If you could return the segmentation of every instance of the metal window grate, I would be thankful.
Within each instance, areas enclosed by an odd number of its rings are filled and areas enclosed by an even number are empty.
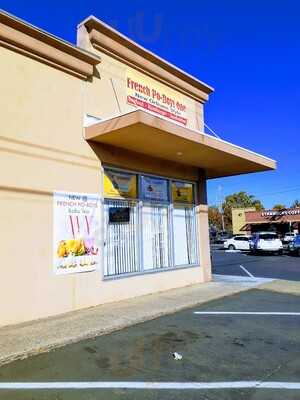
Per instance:
[[[169,229],[169,223],[168,206],[164,206],[145,204],[142,208],[142,229],[143,251],[143,262],[144,270],[158,269],[171,266],[170,260],[169,243],[170,230]]]
[[[194,207],[175,206],[173,212],[173,224],[174,246],[174,260],[175,266],[186,265],[193,265],[198,263],[197,239],[196,220],[195,211]]]
[[[188,252],[188,264],[195,264],[199,263],[198,252],[197,228],[196,221],[195,207],[187,207],[186,209],[185,207],[186,227],[187,242]]]
[[[104,257],[105,255],[104,272],[104,276],[111,276],[139,272],[141,267],[138,244],[138,207],[137,202],[118,200],[105,200],[104,205],[104,215],[105,227],[104,225],[105,242]],[[109,213],[108,211],[110,207],[128,207],[130,211],[129,217],[129,222],[109,223]]]

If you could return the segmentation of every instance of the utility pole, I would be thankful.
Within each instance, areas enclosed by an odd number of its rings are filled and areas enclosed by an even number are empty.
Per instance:
[[[222,227],[222,231],[225,231],[224,216],[222,206],[223,200],[224,202],[224,197],[222,193],[223,189],[222,185],[219,185],[217,191],[217,196],[216,202],[218,206],[219,211],[221,215]]]

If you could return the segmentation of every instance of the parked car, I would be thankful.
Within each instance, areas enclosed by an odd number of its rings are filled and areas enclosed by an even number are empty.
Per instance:
[[[286,244],[287,244],[293,241],[297,235],[296,233],[292,232],[287,232],[284,237],[283,239],[283,243]]]
[[[289,253],[294,254],[300,256],[300,235],[296,235],[293,241],[290,242],[288,246]]]
[[[283,252],[283,245],[276,232],[259,232],[253,234],[250,241],[250,249],[252,253],[265,252],[271,252],[276,253],[281,255]]]
[[[214,242],[217,244],[223,244],[230,236],[230,234],[226,231],[220,231],[222,232],[218,232],[217,234]]]
[[[223,245],[224,249],[233,250],[250,250],[249,239],[250,241],[250,236],[246,235],[238,235],[226,240]]]

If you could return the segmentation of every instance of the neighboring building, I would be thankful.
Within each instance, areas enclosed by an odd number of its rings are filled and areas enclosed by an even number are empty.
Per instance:
[[[210,281],[211,275],[206,188],[206,179],[274,169],[277,164],[272,160],[204,133],[203,107],[213,89],[209,86],[153,54],[95,18],[90,16],[78,26],[77,47],[5,13],[0,13],[1,101],[0,107],[1,133],[1,166],[0,189],[1,233],[0,325],[17,323],[192,284]]]
[[[247,208],[233,208],[232,211],[232,230],[234,235],[239,234],[243,234],[246,232],[241,229],[245,227],[246,221],[246,217],[245,213],[249,211],[255,211],[255,207],[251,207]]]
[[[293,232],[297,233],[300,232],[300,208],[294,208],[278,210],[265,210],[257,211],[245,208],[246,209],[239,209],[233,210],[233,226],[239,227],[239,232],[233,232],[236,233],[250,233],[262,231],[275,231],[282,235],[288,232]],[[242,221],[244,221],[243,225],[241,227]]]

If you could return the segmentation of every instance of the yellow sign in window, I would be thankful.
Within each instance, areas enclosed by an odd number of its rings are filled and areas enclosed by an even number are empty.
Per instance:
[[[136,175],[127,173],[119,172],[111,170],[106,170],[104,174],[104,196],[112,198],[137,198],[137,180]]]
[[[172,183],[172,198],[174,203],[187,203],[192,204],[194,201],[194,188],[193,184],[184,182],[174,181]]]

